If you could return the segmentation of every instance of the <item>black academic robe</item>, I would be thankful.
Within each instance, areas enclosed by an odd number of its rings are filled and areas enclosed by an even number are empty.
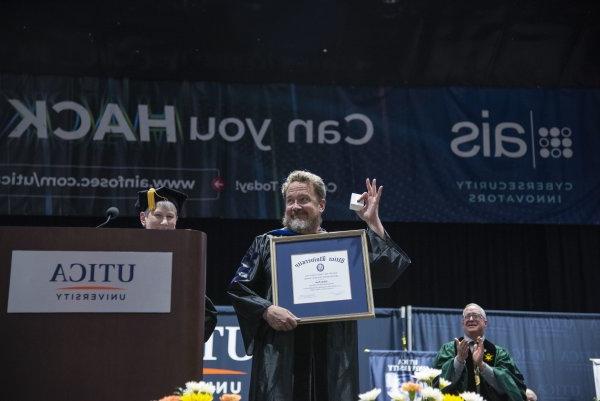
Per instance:
[[[309,401],[354,400],[358,393],[358,371],[357,326],[355,321],[342,321],[301,325],[291,331],[277,331],[272,329],[262,317],[263,313],[272,303],[270,246],[269,235],[296,235],[291,231],[283,229],[257,236],[244,257],[229,287],[228,293],[237,314],[247,354],[253,356],[249,401]],[[388,288],[410,264],[410,259],[388,236],[381,238],[371,230],[367,230],[367,235],[373,288]]]

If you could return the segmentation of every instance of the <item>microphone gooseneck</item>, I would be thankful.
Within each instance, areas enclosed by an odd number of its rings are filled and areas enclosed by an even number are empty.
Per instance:
[[[105,221],[96,227],[96,228],[100,228],[107,224],[110,220],[115,219],[119,214],[119,209],[115,207],[110,207],[106,210],[105,214],[106,216],[107,217]]]

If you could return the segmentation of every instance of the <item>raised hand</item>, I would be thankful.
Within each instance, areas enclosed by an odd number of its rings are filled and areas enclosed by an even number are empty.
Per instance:
[[[364,207],[356,212],[359,217],[368,224],[368,226],[382,238],[385,236],[385,231],[379,217],[378,208],[379,210],[379,204],[382,194],[383,186],[377,187],[376,180],[371,181],[368,177],[366,180],[366,192],[363,193],[359,199],[364,203]]]

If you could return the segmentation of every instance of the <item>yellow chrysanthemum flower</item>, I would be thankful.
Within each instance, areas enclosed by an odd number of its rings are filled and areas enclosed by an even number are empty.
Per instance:
[[[464,401],[462,397],[455,395],[445,394],[443,400],[444,401]]]
[[[189,393],[181,396],[181,401],[213,401],[213,397],[211,394],[203,393]]]

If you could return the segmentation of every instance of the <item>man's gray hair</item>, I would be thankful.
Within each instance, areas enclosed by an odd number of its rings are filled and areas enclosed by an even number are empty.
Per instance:
[[[475,307],[479,309],[480,310],[483,317],[483,318],[487,320],[486,312],[485,311],[482,307],[475,303],[470,303],[466,305],[463,310],[463,318],[464,316],[465,310],[470,307]]]
[[[310,183],[312,186],[319,200],[325,199],[326,195],[326,188],[322,178],[314,174],[304,170],[295,170],[290,173],[283,184],[281,190],[282,194],[285,199],[288,187],[293,182]]]
[[[176,205],[172,202],[168,200],[161,200],[156,203],[155,208],[161,207],[167,210],[167,211],[171,211],[175,213],[176,217],[178,215],[178,211]],[[146,209],[146,211],[144,212],[147,217],[151,209]]]

